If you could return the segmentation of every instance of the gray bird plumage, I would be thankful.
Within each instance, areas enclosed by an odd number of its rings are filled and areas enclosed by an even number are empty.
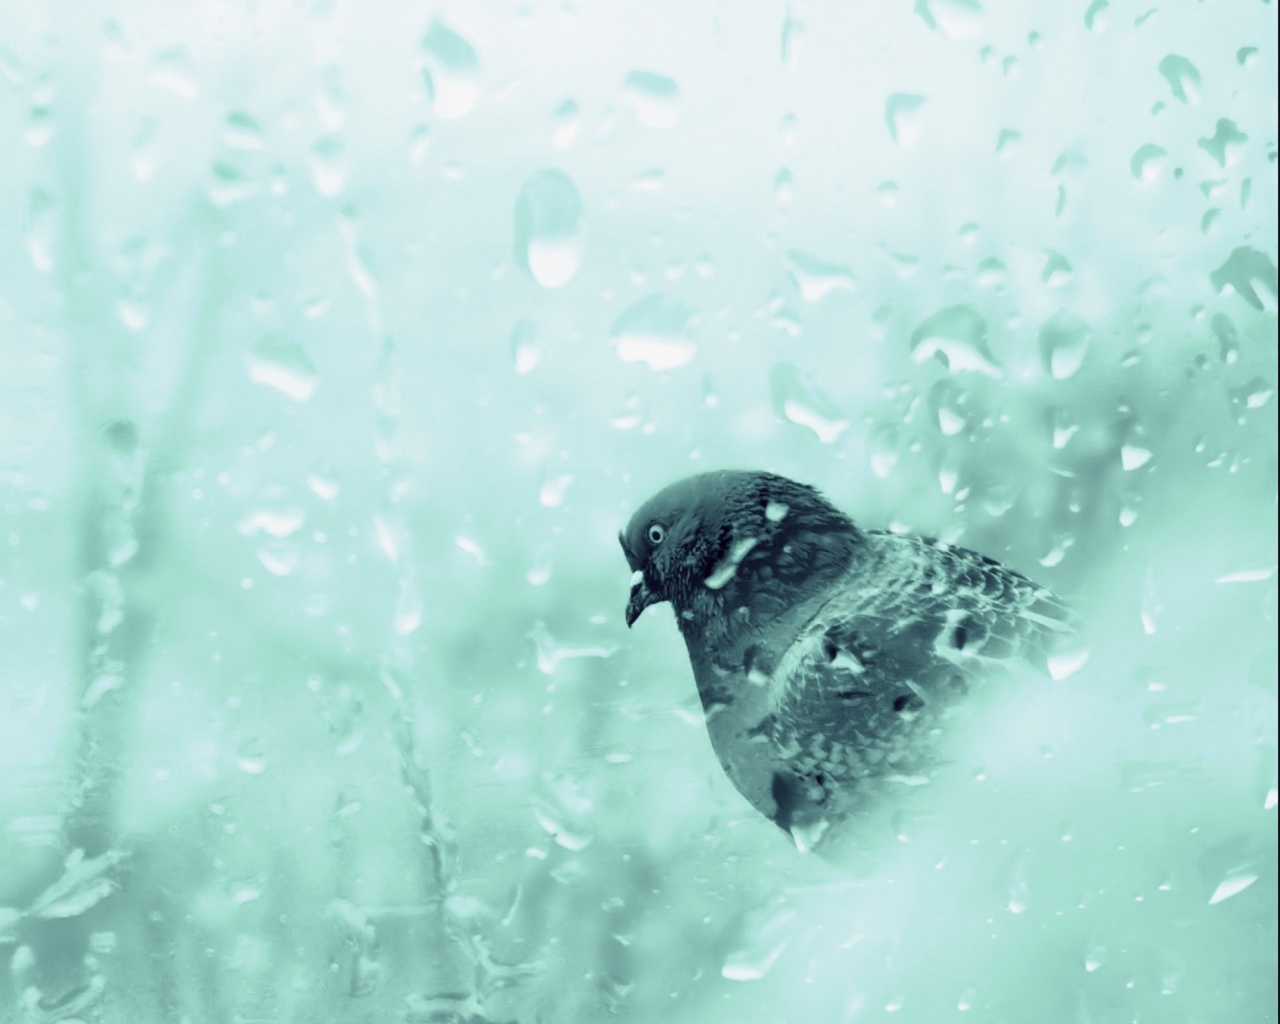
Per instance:
[[[811,487],[769,473],[721,470],[688,478],[664,489],[639,508],[619,538],[634,578],[626,615],[628,626],[652,603],[670,601],[688,650],[713,746],[729,778],[754,807],[808,849],[822,841],[827,831],[882,803],[888,790],[926,781],[936,765],[938,740],[971,688],[999,664],[1043,665],[1059,640],[1074,631],[1075,614],[1048,590],[976,552],[917,536],[861,529]]]

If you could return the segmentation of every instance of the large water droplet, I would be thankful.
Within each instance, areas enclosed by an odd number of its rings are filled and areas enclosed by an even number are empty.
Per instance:
[[[611,327],[610,336],[618,357],[625,362],[644,362],[653,370],[671,369],[685,364],[693,359],[696,349],[688,334],[688,325],[696,309],[655,293],[633,304],[621,313]]]
[[[791,249],[786,253],[786,266],[796,283],[802,299],[808,302],[816,302],[832,292],[839,290],[850,290],[854,287],[855,279],[851,270],[845,265],[826,260],[800,250]]]
[[[1066,379],[1075,375],[1081,367],[1087,353],[1092,328],[1082,320],[1065,310],[1061,310],[1041,327],[1038,340],[1041,358],[1046,371],[1055,379]]]
[[[1228,365],[1232,365],[1238,360],[1239,352],[1239,334],[1233,322],[1225,314],[1219,313],[1213,316],[1211,320],[1211,328],[1219,344],[1219,352],[1221,360]]]
[[[1258,874],[1251,870],[1244,869],[1231,874],[1218,884],[1209,900],[1210,905],[1216,904],[1233,897],[1244,891],[1258,880]]]
[[[912,360],[919,365],[934,355],[952,372],[974,371],[999,380],[1002,376],[1002,371],[990,351],[986,337],[986,320],[968,305],[957,305],[944,308],[926,319],[913,333],[910,340]]]
[[[466,39],[436,19],[431,24],[420,45],[422,75],[433,110],[440,117],[450,119],[461,117],[470,111],[479,97],[479,60],[476,51]]]
[[[781,418],[811,430],[823,444],[829,444],[837,440],[849,426],[849,421],[819,387],[801,370],[793,364],[784,362],[775,366],[770,376],[771,394],[776,415]]]
[[[318,376],[314,366],[306,352],[301,346],[278,335],[265,335],[254,343],[247,357],[247,370],[250,380],[273,387],[295,401],[305,401],[313,395],[318,385]]]
[[[1225,168],[1230,164],[1234,165],[1238,160],[1244,143],[1248,138],[1231,119],[1223,118],[1218,120],[1214,135],[1209,138],[1200,138],[1197,142],[1198,147],[1211,156],[1220,167]]]
[[[637,120],[646,127],[662,129],[671,127],[678,119],[679,107],[679,92],[677,84],[672,78],[648,71],[634,70],[627,75],[624,85],[625,96]]]
[[[1210,283],[1220,295],[1231,289],[1255,309],[1275,311],[1277,295],[1277,267],[1266,253],[1248,246],[1235,248],[1226,261],[1210,274]]]
[[[572,280],[581,266],[583,249],[580,231],[583,207],[579,192],[570,178],[559,170],[543,169],[530,176],[522,186],[516,200],[514,223],[514,257],[517,264],[539,284],[548,288],[560,287]]]
[[[1201,79],[1200,73],[1189,59],[1175,54],[1169,54],[1160,61],[1158,67],[1159,72],[1167,81],[1174,96],[1183,103],[1196,103],[1199,98],[1198,89]]]
[[[922,109],[926,102],[926,96],[900,93],[888,96],[885,106],[885,121],[891,138],[904,148],[912,146],[919,140],[922,128]]]

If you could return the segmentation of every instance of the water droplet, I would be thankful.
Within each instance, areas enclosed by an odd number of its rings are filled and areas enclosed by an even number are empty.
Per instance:
[[[300,552],[294,544],[279,542],[260,547],[256,552],[260,562],[271,574],[278,576],[288,576],[295,570],[300,561]]]
[[[660,190],[665,181],[665,173],[661,167],[647,168],[639,173],[632,179],[633,187],[639,191],[645,191],[652,192]]]
[[[627,75],[624,85],[625,96],[638,122],[647,127],[659,129],[669,128],[676,123],[679,111],[679,92],[677,84],[672,78],[648,71],[634,70]]]
[[[1249,67],[1256,63],[1257,47],[1241,47],[1237,52],[1236,57],[1238,65],[1242,67]]]
[[[268,509],[264,508],[252,512],[241,518],[236,525],[238,531],[242,534],[248,536],[261,532],[278,539],[286,538],[296,532],[305,523],[305,513],[299,508]]]
[[[219,208],[224,208],[252,197],[258,191],[258,185],[237,167],[224,161],[216,161],[212,164],[210,181],[207,191],[210,201]]]
[[[535,368],[541,358],[536,343],[536,325],[527,318],[521,318],[514,327],[510,339],[510,348],[515,370],[519,374],[527,374]]]
[[[151,118],[144,118],[130,143],[130,168],[136,180],[140,182],[146,182],[153,176],[159,160],[158,134],[155,120]]]
[[[923,321],[913,333],[910,340],[912,361],[919,365],[935,355],[951,372],[977,372],[999,380],[1003,374],[990,351],[986,337],[986,320],[969,305],[957,305],[944,308]]]
[[[616,353],[623,362],[645,362],[652,370],[664,370],[682,366],[694,358],[696,347],[688,335],[688,325],[696,309],[659,294],[654,294],[636,302],[619,315],[610,329],[610,336]]]
[[[566,99],[557,107],[552,116],[552,141],[554,148],[561,151],[569,149],[573,144],[577,137],[580,125],[580,108],[573,99]]]
[[[1067,259],[1060,253],[1049,248],[1045,254],[1045,264],[1040,278],[1051,287],[1063,287],[1070,283],[1074,275],[1073,267]]]
[[[572,280],[582,264],[583,248],[580,231],[583,208],[580,194],[570,178],[558,170],[544,169],[535,173],[524,182],[517,197],[514,218],[514,257],[517,264],[537,283],[548,288],[560,287]]]
[[[254,343],[247,357],[247,369],[250,380],[273,387],[295,401],[306,401],[313,395],[318,385],[318,376],[308,355],[301,346],[278,335],[265,335]]]
[[[779,206],[788,206],[794,198],[794,180],[793,175],[789,168],[783,167],[778,171],[774,181],[773,190],[775,201]]]
[[[558,845],[572,852],[582,851],[592,842],[593,836],[587,823],[595,804],[578,784],[568,777],[543,775],[542,792],[531,799],[531,808],[538,823]]]
[[[1158,67],[1159,72],[1166,80],[1174,96],[1183,103],[1198,103],[1201,77],[1199,72],[1189,59],[1175,54],[1169,54],[1160,61]]]
[[[1091,649],[1087,648],[1077,650],[1065,651],[1056,653],[1050,656],[1047,661],[1049,671],[1052,679],[1058,681],[1065,679],[1077,672],[1087,661],[1091,654]]]
[[[1167,151],[1161,147],[1152,143],[1145,143],[1135,152],[1130,162],[1131,175],[1137,180],[1146,183],[1152,182],[1158,178],[1167,156]]]
[[[1109,0],[1092,0],[1085,13],[1084,20],[1085,27],[1090,31],[1100,32],[1106,29],[1107,19],[1104,13],[1110,6]]]
[[[928,394],[928,406],[943,436],[955,436],[966,430],[969,425],[968,411],[965,407],[969,398],[968,394],[949,378],[943,378],[933,384]]]
[[[784,17],[781,31],[780,48],[781,63],[786,71],[793,72],[799,69],[799,54],[805,31],[804,23],[797,18],[793,7],[788,4]]]
[[[975,281],[979,287],[988,288],[997,288],[1005,282],[1006,265],[996,258],[988,258],[981,261],[976,268]]]
[[[320,139],[311,146],[309,153],[313,181],[319,193],[327,197],[334,197],[344,188],[347,172],[345,149],[340,136],[330,134]]]
[[[422,597],[415,583],[409,578],[400,580],[399,593],[393,619],[393,630],[399,636],[408,636],[417,630],[421,624],[423,612],[423,604]]]
[[[1210,905],[1216,904],[1238,895],[1256,882],[1259,876],[1251,870],[1244,870],[1230,875],[1218,884],[1209,900]]]
[[[169,91],[185,100],[194,99],[198,92],[198,88],[195,65],[188,50],[182,47],[175,47],[163,51],[156,55],[148,79],[149,83]]]
[[[551,508],[559,507],[563,504],[565,492],[575,479],[571,474],[560,474],[548,478],[541,486],[539,492],[539,501],[544,507]]]
[[[833,291],[850,290],[854,287],[855,279],[851,270],[845,265],[826,260],[800,250],[792,249],[786,253],[786,266],[798,288],[802,299],[807,302],[817,302]]]
[[[1123,470],[1132,471],[1140,468],[1148,463],[1153,458],[1153,452],[1143,447],[1132,444],[1126,444],[1121,447],[1121,459]]]
[[[1238,162],[1244,143],[1248,138],[1231,119],[1222,118],[1217,121],[1214,135],[1210,138],[1200,138],[1197,142],[1198,147],[1211,156],[1219,167],[1225,168]]]
[[[223,126],[222,139],[225,145],[231,148],[246,150],[258,150],[264,147],[263,131],[259,123],[250,115],[241,111],[231,111],[225,117]]]
[[[1021,133],[1012,129],[1002,129],[998,136],[995,149],[997,154],[1008,157],[1015,154],[1022,137]]]
[[[25,241],[27,252],[33,266],[37,272],[48,273],[54,265],[54,249],[56,226],[55,214],[56,203],[50,194],[37,187],[31,191],[28,203],[27,231]]]
[[[1066,310],[1061,310],[1041,327],[1038,340],[1041,358],[1046,371],[1056,380],[1067,379],[1075,375],[1081,367],[1087,353],[1091,332],[1089,325]]]
[[[748,929],[748,941],[744,946],[729,953],[721,969],[721,976],[730,981],[758,981],[768,974],[791,940],[793,934],[791,926],[798,916],[794,909],[784,908],[760,926]]]
[[[1234,249],[1226,261],[1210,274],[1210,284],[1220,294],[1225,294],[1229,288],[1255,309],[1274,312],[1276,308],[1277,288],[1277,268],[1267,254],[1251,247],[1244,246]]]
[[[811,430],[822,444],[834,443],[849,426],[849,421],[817,385],[794,364],[784,362],[775,366],[770,376],[771,393],[775,412],[780,418]]]
[[[462,117],[472,109],[479,97],[479,60],[476,51],[466,39],[446,26],[438,19],[434,19],[420,45],[421,71],[433,112],[442,118],[451,119]]]
[[[885,121],[891,138],[905,149],[912,146],[919,140],[922,128],[923,109],[927,98],[923,95],[899,93],[888,96],[885,106]]]
[[[881,425],[872,432],[869,439],[870,457],[870,467],[877,478],[886,479],[890,476],[899,459],[898,447],[899,443],[898,431],[892,425]]]
[[[247,774],[256,775],[261,774],[267,769],[267,758],[264,743],[256,736],[248,736],[237,745],[236,762],[239,769]]]

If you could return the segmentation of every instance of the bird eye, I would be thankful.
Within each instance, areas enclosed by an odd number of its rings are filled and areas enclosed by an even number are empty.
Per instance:
[[[653,523],[649,525],[647,532],[647,538],[650,543],[655,546],[661,544],[665,537],[665,529],[660,523]]]

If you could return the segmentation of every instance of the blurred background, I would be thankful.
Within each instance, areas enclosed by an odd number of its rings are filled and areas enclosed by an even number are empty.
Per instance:
[[[1270,0],[1165,4],[658,0],[398,3],[339,0],[57,1],[0,11],[0,1021],[28,1022],[826,1022],[1250,1022],[1276,1020],[1277,17]],[[624,628],[629,573],[615,538],[633,508],[675,477],[714,467],[761,467],[816,484],[861,524],[936,534],[994,556],[1073,599],[1092,623],[1078,658],[996,701],[934,809],[946,856],[924,863],[904,826],[852,877],[799,850],[734,792],[711,752],[683,646],[665,607]]]

